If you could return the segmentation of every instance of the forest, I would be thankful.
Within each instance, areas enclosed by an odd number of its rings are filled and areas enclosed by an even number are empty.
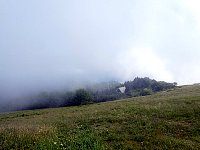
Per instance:
[[[134,80],[121,83],[115,81],[98,83],[91,86],[86,86],[85,88],[77,89],[73,91],[57,92],[59,91],[53,92],[41,92],[37,94],[29,96],[24,97],[19,100],[15,100],[19,102],[19,103],[13,103],[15,104],[10,103],[5,105],[2,105],[0,109],[2,111],[30,110],[46,108],[50,108],[70,106],[84,105],[85,104],[96,103],[108,101],[112,101],[126,98],[131,97],[144,96],[153,94],[157,92],[166,90],[174,88],[177,84],[176,82],[172,83],[168,83],[163,81],[156,81],[156,80],[145,77],[144,78],[136,77]],[[123,88],[125,90],[119,90]],[[20,103],[21,100],[22,103]]]

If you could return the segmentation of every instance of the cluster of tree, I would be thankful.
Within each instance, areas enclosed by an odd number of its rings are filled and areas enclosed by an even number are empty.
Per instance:
[[[100,102],[111,101],[128,97],[137,96],[142,96],[149,95],[153,93],[173,88],[178,84],[174,83],[169,83],[162,81],[158,81],[147,78],[148,77],[142,78],[138,78],[138,77],[133,80],[134,81],[129,81],[122,84],[118,82],[106,82],[98,84],[88,87],[84,89],[79,89],[75,91],[67,92],[43,92],[37,95],[31,96],[24,98],[25,99],[23,100],[28,102],[21,107],[18,107],[18,110],[27,109],[34,109],[47,108],[58,107],[69,106],[80,105],[84,104]],[[120,92],[119,88],[121,87],[125,87],[125,92]]]
[[[36,109],[47,108],[58,107],[71,106],[80,105],[84,104],[101,102],[110,101],[118,99],[125,97],[124,94],[120,93],[117,91],[117,87],[119,87],[122,85],[118,82],[113,81],[111,82],[105,82],[86,87],[85,89],[78,89],[74,91],[68,92],[70,91],[64,92],[43,92],[33,96],[24,98],[25,100],[31,102],[26,104],[23,108],[24,109]]]
[[[56,107],[73,106],[78,105],[87,104],[92,102],[92,96],[89,91],[88,91],[84,89],[79,89],[74,92],[43,92],[35,96],[25,98],[32,103],[28,103],[28,105],[23,108],[25,109],[33,109],[50,108]]]
[[[127,96],[142,96],[149,95],[156,92],[162,91],[173,88],[176,86],[177,86],[177,84],[176,82],[172,83],[168,83],[163,81],[157,81],[153,79],[153,80],[147,77],[143,78],[136,77],[133,81],[129,81],[124,83],[125,88],[126,86],[126,90],[125,92]]]

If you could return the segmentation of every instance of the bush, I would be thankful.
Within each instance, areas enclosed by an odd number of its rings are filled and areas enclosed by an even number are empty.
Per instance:
[[[92,101],[92,97],[91,97],[90,93],[83,89],[78,89],[77,91],[76,89],[75,95],[73,101],[75,105],[86,104]]]
[[[146,89],[141,90],[140,95],[141,96],[151,95],[152,93],[151,89],[150,89],[144,88]]]

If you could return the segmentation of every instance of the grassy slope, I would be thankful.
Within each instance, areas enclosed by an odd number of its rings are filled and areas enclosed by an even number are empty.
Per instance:
[[[5,114],[0,114],[0,149],[73,149],[200,149],[200,86],[184,86],[184,87],[169,91],[156,94],[151,96],[132,98],[121,101],[109,102],[75,107],[71,107],[18,112]]]

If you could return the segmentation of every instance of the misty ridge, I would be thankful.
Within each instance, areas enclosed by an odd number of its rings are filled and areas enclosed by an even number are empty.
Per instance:
[[[169,0],[167,1],[141,1],[137,0],[118,1],[114,0],[106,1],[65,1],[61,0],[55,1],[36,1],[0,1],[0,73],[0,111],[11,111],[18,110],[68,106],[107,101],[128,97],[152,94],[156,92],[168,89],[177,85],[171,82],[175,81],[182,85],[191,84],[199,82],[200,71],[199,69],[200,63],[199,59],[200,55],[200,35],[199,8],[196,2],[186,0],[180,1]],[[132,78],[137,76],[150,78]],[[80,100],[81,95],[84,97]]]
[[[22,110],[29,110],[46,108],[50,108],[70,106],[84,105],[85,104],[96,103],[117,100],[122,99],[130,97],[144,96],[153,94],[157,92],[166,90],[174,88],[177,84],[176,82],[172,83],[168,83],[163,81],[157,81],[148,77],[142,78],[137,77],[133,80],[122,83],[115,81],[96,83],[91,84],[86,84],[75,88],[50,91],[43,91],[35,93],[29,94],[16,98],[5,99],[1,99],[0,112],[4,112]]]

